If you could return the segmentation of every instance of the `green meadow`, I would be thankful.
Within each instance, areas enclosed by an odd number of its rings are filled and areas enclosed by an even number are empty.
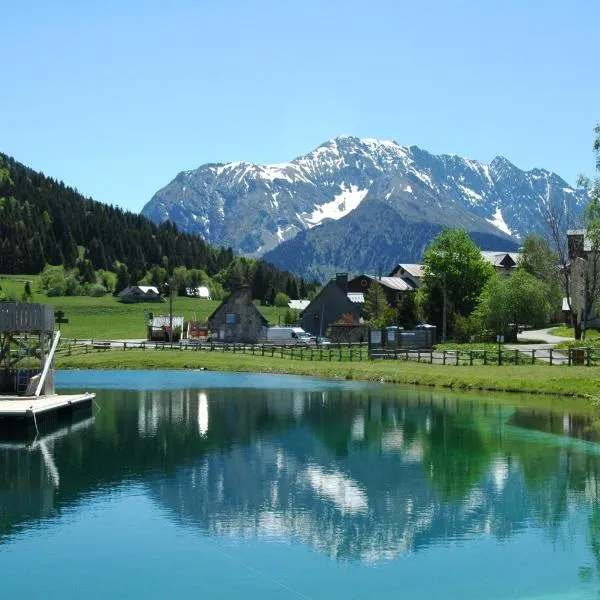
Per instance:
[[[74,296],[48,297],[39,290],[39,276],[3,275],[0,279],[0,286],[5,293],[15,293],[19,298],[23,294],[25,281],[29,279],[33,295],[30,301],[54,306],[56,310],[63,310],[69,322],[61,325],[61,337],[77,339],[104,339],[108,340],[129,339],[145,339],[146,333],[144,311],[149,311],[157,315],[169,315],[169,302],[124,304],[111,295],[106,295],[102,297]],[[205,320],[219,305],[221,301],[173,296],[173,315],[183,316],[187,319]],[[286,308],[257,306],[271,324],[276,325],[284,320]]]

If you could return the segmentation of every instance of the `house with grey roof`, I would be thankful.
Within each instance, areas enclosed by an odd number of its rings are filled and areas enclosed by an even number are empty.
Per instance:
[[[163,301],[157,286],[135,285],[131,285],[126,287],[117,294],[120,301],[125,303],[144,302],[159,302]]]
[[[350,293],[358,293],[365,294],[374,281],[381,285],[384,291],[387,301],[390,306],[395,307],[406,293],[412,293],[421,284],[408,277],[399,277],[395,276],[381,277],[377,277],[372,275],[362,274],[348,282],[348,289]]]
[[[304,330],[316,336],[323,336],[331,324],[341,321],[345,316],[350,317],[358,324],[364,300],[363,293],[357,294],[349,293],[347,273],[338,273],[335,278],[331,279],[319,292],[301,314],[301,325]]]

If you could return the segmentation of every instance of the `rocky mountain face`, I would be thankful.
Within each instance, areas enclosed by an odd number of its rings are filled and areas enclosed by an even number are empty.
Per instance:
[[[200,234],[208,243],[231,246],[235,251],[251,256],[263,256],[278,266],[306,276],[324,277],[337,270],[378,272],[388,270],[398,262],[417,262],[432,237],[444,227],[465,228],[484,250],[513,250],[528,232],[546,233],[546,214],[550,207],[558,207],[578,216],[588,201],[585,191],[572,188],[556,174],[540,169],[524,172],[502,157],[497,157],[489,165],[452,155],[433,155],[415,146],[403,147],[392,141],[339,137],[325,143],[306,155],[287,163],[263,165],[240,162],[204,165],[195,170],[183,172],[157,193],[143,209],[142,214],[157,222],[172,220],[183,230]]]

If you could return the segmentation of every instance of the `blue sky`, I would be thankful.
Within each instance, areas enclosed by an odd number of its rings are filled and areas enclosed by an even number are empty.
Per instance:
[[[217,161],[285,162],[307,152],[328,139],[343,134],[396,140],[401,145],[417,145],[434,153],[455,153],[487,162],[502,154],[523,169],[541,167],[556,171],[572,184],[580,172],[593,173],[593,126],[600,121],[600,80],[597,76],[597,27],[600,22],[600,3],[596,0],[454,0],[284,1],[103,0],[99,2],[19,0],[2,6],[0,114],[0,150],[29,166],[64,181],[89,197],[137,211],[180,171]]]

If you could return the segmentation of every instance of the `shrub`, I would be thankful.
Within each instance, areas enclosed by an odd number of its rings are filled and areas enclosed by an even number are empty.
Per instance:
[[[94,284],[90,285],[87,291],[87,295],[93,297],[101,297],[105,295],[108,291],[103,285],[97,284]]]
[[[275,306],[280,307],[287,307],[289,304],[290,299],[286,294],[282,292],[278,292],[275,297],[274,302]]]

